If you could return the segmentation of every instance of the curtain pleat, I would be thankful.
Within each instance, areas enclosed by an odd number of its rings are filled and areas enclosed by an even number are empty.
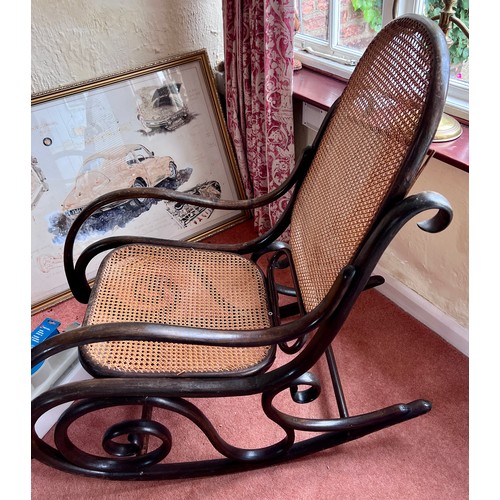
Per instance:
[[[293,73],[293,42],[294,0],[223,0],[225,52],[226,103],[228,126],[246,193],[248,197],[256,197],[265,194],[279,186],[289,174],[295,163],[293,129],[292,77]],[[269,206],[255,210],[255,226],[261,235],[276,222],[288,202],[288,196]]]

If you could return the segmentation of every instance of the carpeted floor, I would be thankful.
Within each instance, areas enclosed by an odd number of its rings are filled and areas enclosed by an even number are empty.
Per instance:
[[[50,468],[36,461],[31,461],[31,491],[33,500],[50,499],[190,499],[320,500],[324,499],[383,500],[401,499],[458,500],[468,498],[469,453],[468,394],[468,359],[434,333],[408,315],[375,290],[369,290],[362,295],[334,344],[349,410],[353,414],[372,410],[394,403],[407,402],[420,398],[428,399],[434,404],[431,412],[416,419],[307,458],[261,470],[211,478],[149,482],[117,482],[74,476]],[[224,438],[234,444],[261,446],[276,437],[277,429],[267,423],[260,415],[255,398],[238,398],[236,407],[231,400],[216,403],[211,400],[202,402],[203,409],[212,417]],[[168,422],[174,441],[172,457],[181,459],[198,456],[206,452],[209,447],[201,434],[178,416],[167,412],[157,417]],[[62,328],[74,321],[81,321],[84,307],[71,300],[33,317],[33,323],[38,324],[41,317],[50,316],[62,322]],[[111,415],[108,409],[89,418],[90,429],[75,428],[74,440],[89,441],[94,433],[99,436]],[[321,398],[309,408],[298,408],[287,400],[280,401],[284,409],[292,407],[302,415],[315,416],[324,406],[333,408],[328,387]],[[212,239],[237,240],[249,226],[243,225]],[[326,370],[326,362],[319,370]]]

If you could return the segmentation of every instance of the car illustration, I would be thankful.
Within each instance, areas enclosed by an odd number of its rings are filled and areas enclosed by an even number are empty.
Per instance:
[[[137,107],[138,118],[146,132],[150,132],[154,129],[162,128],[171,131],[175,130],[189,120],[190,116],[188,108],[184,103],[181,93],[181,83],[171,83],[160,87],[143,87],[137,91],[138,98]]]
[[[193,220],[196,223],[195,219],[205,219],[210,217],[213,212],[213,209],[186,204],[179,202],[167,202],[167,210],[174,219],[181,227],[186,228]],[[221,187],[219,182],[215,180],[211,180],[197,185],[193,188],[185,192],[185,193],[213,199],[220,199],[221,195]]]
[[[48,191],[49,187],[46,179],[41,169],[38,165],[38,161],[36,157],[31,156],[31,209],[33,210],[37,204],[41,197],[43,193]]]
[[[99,196],[118,189],[137,187],[156,187],[168,180],[175,179],[177,174],[176,164],[170,156],[156,157],[154,153],[141,144],[129,144],[102,151],[86,158],[75,180],[74,186],[63,202],[62,207],[63,213],[68,216],[75,216],[89,203]],[[106,210],[129,202],[127,199],[108,206],[102,210]]]

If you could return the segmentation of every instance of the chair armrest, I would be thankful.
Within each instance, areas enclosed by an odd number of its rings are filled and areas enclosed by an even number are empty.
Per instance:
[[[313,156],[313,149],[309,146],[304,149],[302,157],[286,180],[277,188],[269,193],[253,199],[241,200],[225,200],[200,196],[163,188],[148,187],[144,188],[131,188],[113,191],[97,198],[84,208],[72,224],[65,239],[63,260],[66,277],[75,298],[82,303],[87,303],[90,292],[90,287],[86,278],[86,268],[91,259],[100,253],[118,246],[134,242],[139,242],[159,244],[169,244],[173,246],[187,246],[201,248],[207,248],[206,244],[198,243],[194,244],[175,240],[165,240],[136,237],[119,237],[105,238],[91,245],[83,251],[75,265],[74,247],[78,233],[85,221],[98,210],[112,203],[137,198],[150,198],[193,205],[208,208],[224,210],[250,210],[267,205],[278,199],[294,187],[297,182],[304,178]],[[223,251],[230,251],[242,254],[251,253],[274,240],[277,234],[286,228],[288,223],[286,218],[281,218],[276,225],[265,234],[253,240],[239,244],[220,245],[219,249]]]
[[[129,322],[110,323],[85,326],[51,337],[31,349],[31,357],[32,367],[49,357],[71,348],[91,343],[126,340],[159,341],[231,347],[253,347],[277,344],[295,339],[307,333],[317,327],[319,321],[338,307],[352,283],[356,275],[356,269],[352,266],[347,266],[338,276],[334,286],[325,299],[312,311],[293,322],[260,330],[226,330],[206,329],[164,324]],[[330,298],[334,298],[333,303]]]
[[[437,213],[429,219],[417,223],[418,227],[424,231],[434,233],[442,231],[451,223],[453,216],[453,211],[450,204],[446,198],[437,192],[427,191],[409,196],[397,203],[380,219],[371,232],[369,237],[356,258],[355,265],[371,273],[374,267],[391,241],[405,224],[422,212],[435,209]]]

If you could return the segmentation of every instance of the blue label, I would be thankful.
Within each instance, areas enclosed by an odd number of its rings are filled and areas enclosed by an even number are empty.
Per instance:
[[[48,338],[59,333],[56,327],[60,326],[60,322],[54,320],[50,318],[46,318],[36,329],[32,331],[31,336],[31,348],[41,343]],[[44,361],[42,361],[31,369],[31,376],[43,365]]]

